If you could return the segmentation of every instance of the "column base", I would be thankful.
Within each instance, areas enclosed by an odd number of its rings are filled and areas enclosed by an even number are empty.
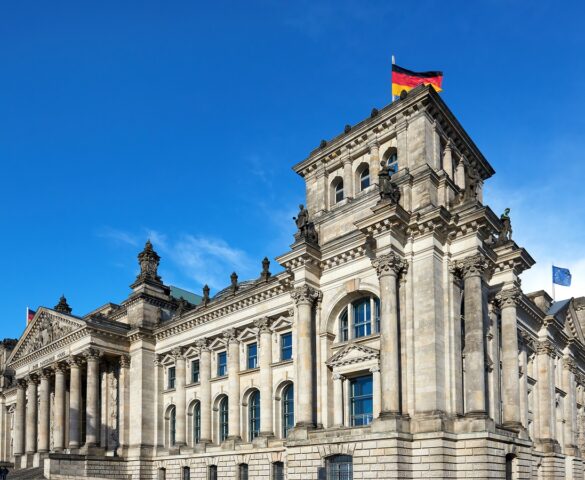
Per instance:
[[[261,435],[253,439],[252,443],[253,447],[258,448],[264,448],[268,447],[268,441],[270,437],[260,434]]]
[[[241,443],[241,437],[239,436],[230,436],[224,441],[220,445],[223,450],[235,450],[237,444]]]
[[[410,428],[409,427],[410,420],[408,416],[404,416],[397,412],[383,412],[371,422],[371,428],[372,432],[380,433],[381,432],[409,432]]]
[[[87,444],[85,445],[79,449],[79,453],[83,455],[101,456],[105,456],[105,448],[99,446],[97,445]]]
[[[514,432],[519,433],[523,428],[521,422],[517,421],[506,421],[502,423],[501,427],[504,429]]]
[[[559,443],[555,439],[549,438],[540,438],[536,440],[536,442],[544,453],[561,453],[561,448]]]
[[[310,431],[315,430],[315,425],[311,423],[302,422],[304,423],[297,423],[293,429],[288,432],[287,437],[288,440],[307,440]]]

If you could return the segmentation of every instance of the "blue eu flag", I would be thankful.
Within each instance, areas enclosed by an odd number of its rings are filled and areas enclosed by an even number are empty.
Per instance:
[[[557,267],[553,265],[553,283],[563,286],[571,286],[571,274],[569,269]]]

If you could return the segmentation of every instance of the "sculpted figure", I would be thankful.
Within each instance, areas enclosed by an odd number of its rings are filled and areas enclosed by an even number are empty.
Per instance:
[[[502,227],[499,233],[498,239],[497,240],[496,245],[501,245],[508,242],[512,240],[512,233],[511,220],[509,214],[511,208],[506,208],[504,212],[500,217],[502,223]]]
[[[379,180],[380,196],[382,201],[387,201],[393,204],[397,204],[399,202],[401,195],[400,190],[396,184],[391,180],[392,172],[387,162],[381,161],[381,169],[379,173]]]
[[[299,212],[297,217],[293,217],[293,221],[294,220],[298,229],[297,233],[295,235],[295,240],[298,241],[302,240],[316,244],[317,244],[318,240],[317,234],[313,223],[309,218],[309,213],[302,203],[299,207]]]

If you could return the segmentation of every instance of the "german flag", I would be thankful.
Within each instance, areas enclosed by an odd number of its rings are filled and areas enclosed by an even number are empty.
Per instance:
[[[442,86],[443,73],[439,71],[416,72],[408,70],[397,65],[393,64],[392,67],[392,95],[399,96],[402,91],[408,91],[422,84],[428,85],[429,83],[438,92],[442,91],[441,84]]]

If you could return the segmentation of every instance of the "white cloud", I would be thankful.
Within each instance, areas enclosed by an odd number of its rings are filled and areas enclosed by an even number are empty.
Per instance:
[[[129,233],[125,231],[120,230],[109,227],[105,227],[99,231],[97,235],[102,238],[105,238],[115,243],[120,244],[124,244],[137,247],[139,243],[137,236]]]

